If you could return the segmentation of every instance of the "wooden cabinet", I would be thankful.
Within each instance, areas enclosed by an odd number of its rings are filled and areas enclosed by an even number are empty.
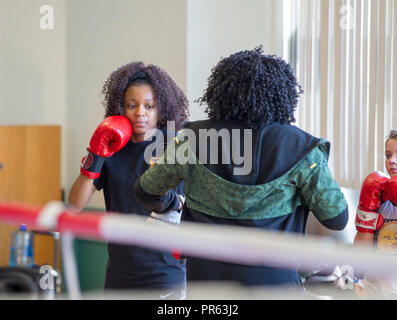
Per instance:
[[[52,200],[61,200],[62,196],[61,185],[61,131],[60,126],[40,126],[31,125],[27,126],[0,126],[0,201],[15,201],[21,203],[35,205],[43,205]],[[54,241],[50,237],[38,234],[35,238],[34,256],[36,263],[41,265],[48,264],[53,265]],[[0,266],[8,264],[10,247],[11,233],[19,227],[0,222]]]

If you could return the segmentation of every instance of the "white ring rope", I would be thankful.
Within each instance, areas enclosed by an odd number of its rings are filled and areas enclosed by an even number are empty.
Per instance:
[[[52,201],[45,205],[41,210],[37,219],[37,225],[46,229],[52,229],[56,228],[58,221],[59,217],[65,209],[65,206],[60,202],[56,201]]]
[[[397,254],[379,252],[371,248],[358,247],[329,241],[323,238],[311,236],[305,237],[301,235],[255,229],[244,227],[202,224],[183,221],[178,230],[147,222],[144,217],[132,214],[128,215],[102,212],[80,213],[64,210],[58,217],[57,231],[73,233],[77,238],[92,238],[120,244],[132,244],[157,249],[169,250],[172,248],[181,250],[184,255],[194,256],[247,265],[264,265],[273,267],[292,268],[299,267],[303,270],[310,270],[323,264],[331,266],[340,265],[348,265],[353,268],[354,272],[365,273],[373,278],[393,278],[397,276]],[[21,218],[33,220],[35,225],[39,225],[37,219],[40,215],[40,211],[21,207],[7,209],[7,205],[0,204],[0,220],[6,220],[14,222],[24,222]]]
[[[341,265],[349,265],[353,267],[355,272],[366,273],[377,278],[397,277],[397,255],[383,253],[370,248],[355,247],[312,236],[305,237],[290,233],[285,233],[255,229],[250,229],[246,227],[226,226],[182,222],[180,230],[172,230],[148,223],[139,216],[112,216],[104,218],[100,226],[101,233],[106,240],[127,244],[131,244],[160,249],[179,248],[185,254],[210,259],[248,265],[262,265],[286,268],[295,268],[300,267],[304,270],[310,270],[324,263],[330,266]]]

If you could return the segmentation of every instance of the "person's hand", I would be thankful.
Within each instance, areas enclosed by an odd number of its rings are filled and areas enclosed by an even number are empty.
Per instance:
[[[178,194],[179,201],[180,205],[179,206],[178,211],[182,210],[184,205],[185,199],[185,197],[183,196]]]
[[[91,179],[97,179],[100,175],[101,169],[106,159],[125,146],[132,136],[132,126],[129,120],[123,116],[110,116],[102,121],[97,128],[91,138],[87,155],[83,158],[81,168],[80,170],[81,174]]]
[[[152,223],[156,223],[164,226],[168,228],[177,229],[179,228],[179,224],[180,224],[183,206],[185,201],[185,197],[181,195],[178,195],[178,196],[180,203],[179,210],[177,211],[169,211],[161,214],[153,212],[152,211],[147,219],[148,222]],[[173,256],[176,260],[180,260],[181,250],[173,248],[171,251]]]
[[[182,195],[178,195],[178,196],[180,203],[179,210],[177,211],[170,211],[163,213],[159,213],[151,212],[147,220],[147,221],[162,224],[166,226],[172,226],[177,227],[180,223],[182,213],[182,209],[184,204],[185,199]]]

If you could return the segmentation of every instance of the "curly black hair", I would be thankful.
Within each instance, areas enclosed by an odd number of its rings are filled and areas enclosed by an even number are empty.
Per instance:
[[[145,65],[142,61],[129,63],[122,66],[110,74],[103,87],[102,92],[104,95],[105,118],[114,115],[124,115],[124,95],[125,91],[129,85],[129,80],[135,75],[141,72],[145,73],[152,88],[156,105],[158,108],[158,128],[162,129],[166,129],[167,121],[175,121],[175,126],[176,130],[180,130],[183,124],[188,118],[189,114],[188,105],[188,100],[183,92],[169,75],[166,71],[155,65]]]
[[[298,103],[299,95],[304,92],[297,81],[289,64],[274,55],[263,55],[263,49],[260,45],[253,50],[240,51],[222,59],[213,69],[208,81],[208,86],[203,96],[196,101],[201,105],[207,104],[206,112],[210,119],[223,120],[234,120],[251,129],[258,129],[272,122],[278,122],[283,124],[295,122],[294,113]]]

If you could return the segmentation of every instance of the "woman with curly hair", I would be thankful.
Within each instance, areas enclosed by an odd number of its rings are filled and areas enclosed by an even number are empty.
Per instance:
[[[154,143],[165,143],[156,139],[160,136],[175,135],[175,132],[165,132],[167,121],[173,121],[178,131],[188,116],[188,102],[183,92],[166,72],[157,66],[145,64],[141,62],[134,62],[125,65],[112,72],[103,86],[105,117],[92,136],[87,155],[83,160],[79,175],[70,192],[69,201],[79,212],[86,206],[95,191],[103,189],[107,211],[128,214],[132,213],[147,216],[151,214],[134,198],[133,187],[135,180],[147,170],[150,164],[145,157],[145,150]],[[140,247],[108,243],[108,262],[106,272],[105,289],[133,289],[160,290],[162,296],[173,299],[182,298],[184,294],[186,278],[184,260],[180,260],[171,252],[158,251]],[[182,208],[179,195],[183,195],[183,184],[178,184],[172,193],[176,195],[175,201],[169,204],[167,210],[177,210]],[[162,149],[156,148],[151,156],[158,157],[162,155],[155,153]],[[158,130],[165,135],[157,135]]]
[[[289,65],[280,58],[262,54],[262,47],[251,50],[241,51],[221,60],[212,71],[207,88],[199,102],[206,105],[209,119],[188,124],[178,135],[175,144],[169,145],[163,160],[144,173],[135,183],[135,195],[147,209],[161,213],[161,207],[167,206],[169,190],[183,180],[185,184],[186,202],[184,206],[182,226],[184,220],[212,224],[233,225],[304,234],[309,211],[326,227],[335,230],[343,230],[348,220],[347,202],[337,183],[332,177],[327,163],[330,146],[329,142],[312,136],[291,124],[295,121],[293,113],[297,106],[298,98],[302,91]],[[262,265],[248,266],[204,259],[195,257],[187,257],[187,281],[202,280],[213,280],[235,281],[248,286],[271,285],[290,285],[301,288],[301,282],[297,271]],[[180,149],[188,152],[191,162],[168,161],[168,155],[177,154]],[[241,150],[249,151],[244,160],[245,164],[241,162]],[[207,144],[214,136],[217,143]],[[241,171],[242,164],[251,170]]]

